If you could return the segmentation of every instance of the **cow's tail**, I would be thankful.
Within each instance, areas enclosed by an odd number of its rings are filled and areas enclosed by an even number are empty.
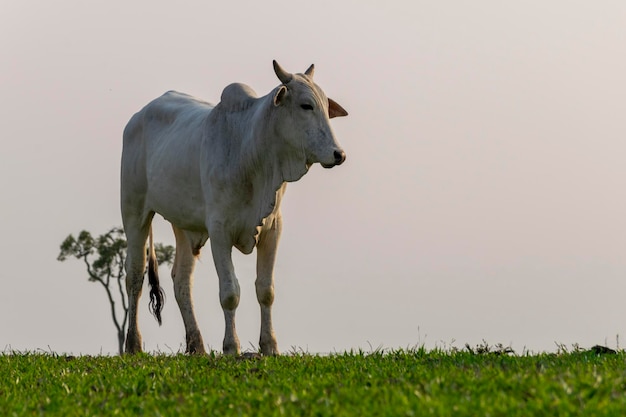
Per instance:
[[[150,297],[149,306],[150,310],[160,325],[162,324],[161,312],[163,307],[165,295],[159,283],[158,266],[154,247],[152,227],[150,227],[149,237],[148,270],[148,277],[150,288]]]

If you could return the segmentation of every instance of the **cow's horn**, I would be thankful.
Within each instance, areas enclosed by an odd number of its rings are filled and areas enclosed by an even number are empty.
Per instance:
[[[314,72],[314,64],[311,64],[309,68],[306,70],[304,74],[310,78],[313,78]]]
[[[293,75],[285,71],[276,61],[277,60],[273,60],[273,65],[275,73],[279,79],[283,84],[287,84],[288,83],[292,80],[293,76]]]

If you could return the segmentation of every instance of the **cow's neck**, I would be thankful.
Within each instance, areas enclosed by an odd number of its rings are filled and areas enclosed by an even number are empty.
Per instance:
[[[272,118],[273,105],[271,95],[256,100],[256,104],[238,113],[238,119],[243,122],[236,127],[231,125],[229,144],[222,149],[238,150],[224,156],[230,163],[227,169],[230,187],[241,188],[241,193],[248,196],[244,217],[240,219],[241,234],[236,245],[244,253],[251,251],[258,238],[259,227],[263,224],[266,218],[276,212],[279,207],[283,184],[299,180],[308,170],[304,150],[288,147],[287,143],[276,136]],[[238,154],[240,158],[233,158],[233,154]],[[226,118],[233,116],[224,114]]]
[[[298,181],[308,170],[306,163],[306,156],[303,148],[294,148],[288,145],[288,142],[276,135],[273,118],[274,114],[273,95],[270,95],[259,99],[258,104],[263,107],[256,110],[253,120],[254,129],[249,131],[247,141],[250,145],[243,152],[251,152],[248,156],[250,163],[246,164],[248,171],[246,176],[252,180],[257,220],[260,222],[279,208],[280,200],[277,195],[284,183]]]

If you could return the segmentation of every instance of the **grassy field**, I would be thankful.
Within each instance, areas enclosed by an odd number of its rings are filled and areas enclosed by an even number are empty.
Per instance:
[[[445,352],[424,350],[339,354],[327,356],[301,355],[245,359],[212,355],[200,357],[161,355],[144,355],[117,357],[77,357],[46,354],[0,354],[0,416],[139,416],[485,416],[626,416],[626,354],[622,352],[605,354],[581,351],[555,354],[519,355],[469,348],[462,351]]]

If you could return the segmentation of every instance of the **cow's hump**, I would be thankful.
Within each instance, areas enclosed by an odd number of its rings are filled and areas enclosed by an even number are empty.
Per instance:
[[[244,84],[238,83],[234,83],[227,86],[223,91],[221,97],[221,104],[224,109],[230,111],[240,111],[249,107],[257,97],[255,91],[250,87]]]

